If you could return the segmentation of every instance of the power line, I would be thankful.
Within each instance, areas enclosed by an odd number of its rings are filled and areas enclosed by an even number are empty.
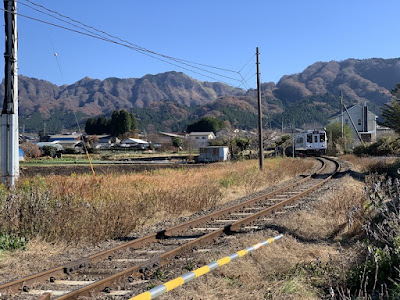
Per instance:
[[[256,55],[255,53],[249,60],[238,72],[241,73],[242,70],[253,60]]]
[[[124,43],[126,43],[135,48],[132,50],[147,52],[154,55],[160,56],[167,59],[172,60],[176,62],[187,66],[193,68],[221,77],[229,79],[240,82],[240,80],[229,76],[224,75],[211,71],[191,65],[194,64],[205,67],[233,73],[237,74],[239,72],[232,70],[227,69],[199,63],[177,58],[166,55],[153,51],[132,43],[128,41],[107,33],[92,26],[86,24],[47,8],[42,5],[33,2],[29,0],[24,0],[49,12],[56,14],[61,17],[70,20],[83,26],[94,30],[109,37],[116,39]],[[32,7],[26,4],[20,3],[34,10],[52,17],[60,21],[89,32],[104,38],[105,37],[90,30],[85,29],[70,22],[61,19],[55,16]],[[215,80],[212,76],[211,78]]]
[[[255,65],[246,73],[246,75],[242,76],[246,79],[244,80],[248,80],[247,77],[256,67],[256,65]]]
[[[230,84],[220,79],[198,72],[177,64],[155,56],[143,50],[138,49],[132,46],[127,45],[104,37],[95,35],[70,28],[32,17],[20,13],[10,12],[19,16],[35,21],[59,28],[76,33],[87,36],[97,39],[112,43],[123,46],[134,51],[138,52],[158,60],[177,67],[196,74],[200,75],[204,77],[230,85]],[[241,82],[240,80],[227,76],[216,73],[213,74],[225,78],[231,79],[236,81]],[[1,11],[8,11],[0,8]],[[189,66],[197,69],[197,67]]]

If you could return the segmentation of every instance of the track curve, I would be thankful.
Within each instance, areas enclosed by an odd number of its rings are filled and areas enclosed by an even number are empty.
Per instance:
[[[189,251],[208,243],[225,234],[233,234],[244,229],[248,225],[262,218],[275,213],[282,208],[290,206],[294,202],[310,193],[331,179],[340,170],[340,164],[331,158],[323,157],[318,159],[321,163],[321,167],[317,172],[294,183],[261,196],[203,216],[146,236],[134,240],[113,248],[83,258],[58,267],[54,268],[4,284],[0,286],[0,295],[17,295],[18,299],[65,299],[77,299],[82,296],[90,296],[97,293],[104,292],[119,295],[128,294],[129,290],[118,290],[117,286],[124,286],[126,282],[133,284],[145,274],[165,264],[183,251]]]

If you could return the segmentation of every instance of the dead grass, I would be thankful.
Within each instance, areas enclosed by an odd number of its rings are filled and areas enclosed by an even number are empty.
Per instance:
[[[380,157],[358,157],[354,155],[343,155],[345,156],[340,156],[340,159],[349,162],[354,170],[360,172],[373,172],[377,170],[378,169],[384,169],[393,164],[396,159],[395,158],[383,159]]]
[[[235,190],[237,197],[275,184],[304,172],[313,166],[313,162],[308,160],[272,159],[266,161],[264,172],[258,172],[257,161],[213,164],[200,169],[165,169],[142,173],[101,175],[96,178],[86,175],[36,177],[20,181],[17,190],[12,192],[2,191],[0,197],[0,233],[32,238],[38,235],[47,241],[81,241],[94,243],[107,239],[125,236],[147,224],[158,222],[173,217],[188,215],[198,211],[207,209],[230,200],[228,191]]]
[[[320,299],[329,295],[329,286],[335,287],[335,282],[341,280],[357,255],[357,250],[350,247],[344,248],[340,245],[360,234],[360,220],[349,220],[347,212],[362,205],[364,200],[363,184],[349,177],[345,177],[340,180],[339,188],[330,190],[325,194],[320,196],[320,201],[316,202],[309,211],[294,212],[279,219],[273,224],[286,228],[287,232],[281,240],[218,269],[160,298],[181,300],[188,299]],[[232,239],[223,251],[215,253],[203,254],[198,267],[276,235],[276,232],[265,231],[242,237],[238,240]]]
[[[187,284],[183,288],[179,288],[165,295],[159,299],[174,299],[178,300],[189,299],[303,299],[320,299],[320,292],[310,283],[310,279],[300,274],[284,274],[289,270],[295,269],[297,265],[319,260],[328,261],[330,255],[336,252],[335,247],[328,245],[316,245],[300,243],[290,236],[285,236],[282,240],[258,250],[249,255],[237,260]],[[198,267],[262,241],[276,234],[269,231],[267,237],[265,232],[251,235],[229,244],[226,250],[216,253],[202,254]]]
[[[349,236],[357,234],[361,232],[361,225],[363,222],[363,204],[365,201],[365,196],[363,190],[364,184],[353,179],[349,176],[343,177],[343,184],[340,189],[330,190],[323,196],[323,200],[314,205],[311,211],[300,211],[291,216],[290,220],[283,218],[279,220],[278,225],[285,227],[292,233],[306,239],[315,239],[319,240],[334,239],[340,240],[345,235]]]

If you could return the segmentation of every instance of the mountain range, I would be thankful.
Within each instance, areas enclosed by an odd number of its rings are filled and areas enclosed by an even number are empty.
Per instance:
[[[249,129],[257,126],[257,91],[253,89],[245,90],[217,82],[202,82],[194,79],[181,72],[167,72],[160,74],[128,79],[110,78],[103,80],[86,77],[70,85],[57,86],[48,81],[23,76],[19,75],[19,107],[20,123],[27,132],[42,129],[45,122],[48,130],[57,131],[73,127],[77,124],[72,112],[76,113],[82,125],[88,117],[109,116],[113,110],[125,109],[134,112],[139,122],[140,129],[147,131],[159,130],[170,131],[183,131],[187,124],[203,116],[213,116],[221,118],[234,127]],[[301,73],[283,76],[277,83],[269,82],[261,84],[263,108],[266,124],[273,127],[294,125],[298,127],[313,124],[324,125],[328,116],[339,109],[339,95],[342,90],[346,105],[367,102],[370,109],[379,115],[381,106],[389,101],[391,96],[390,92],[400,80],[400,58],[388,59],[373,58],[364,60],[352,59],[341,61],[319,62],[312,64]],[[4,84],[0,88],[0,96],[4,96]]]

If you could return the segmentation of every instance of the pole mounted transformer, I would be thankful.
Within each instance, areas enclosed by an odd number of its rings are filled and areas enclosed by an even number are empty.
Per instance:
[[[5,36],[5,51],[4,55],[5,59],[5,92],[3,106],[1,113],[0,148],[0,155],[1,179],[5,186],[11,188],[15,186],[15,183],[19,176],[19,143],[18,120],[18,85],[17,62],[18,39],[17,32],[16,0],[4,0]]]

